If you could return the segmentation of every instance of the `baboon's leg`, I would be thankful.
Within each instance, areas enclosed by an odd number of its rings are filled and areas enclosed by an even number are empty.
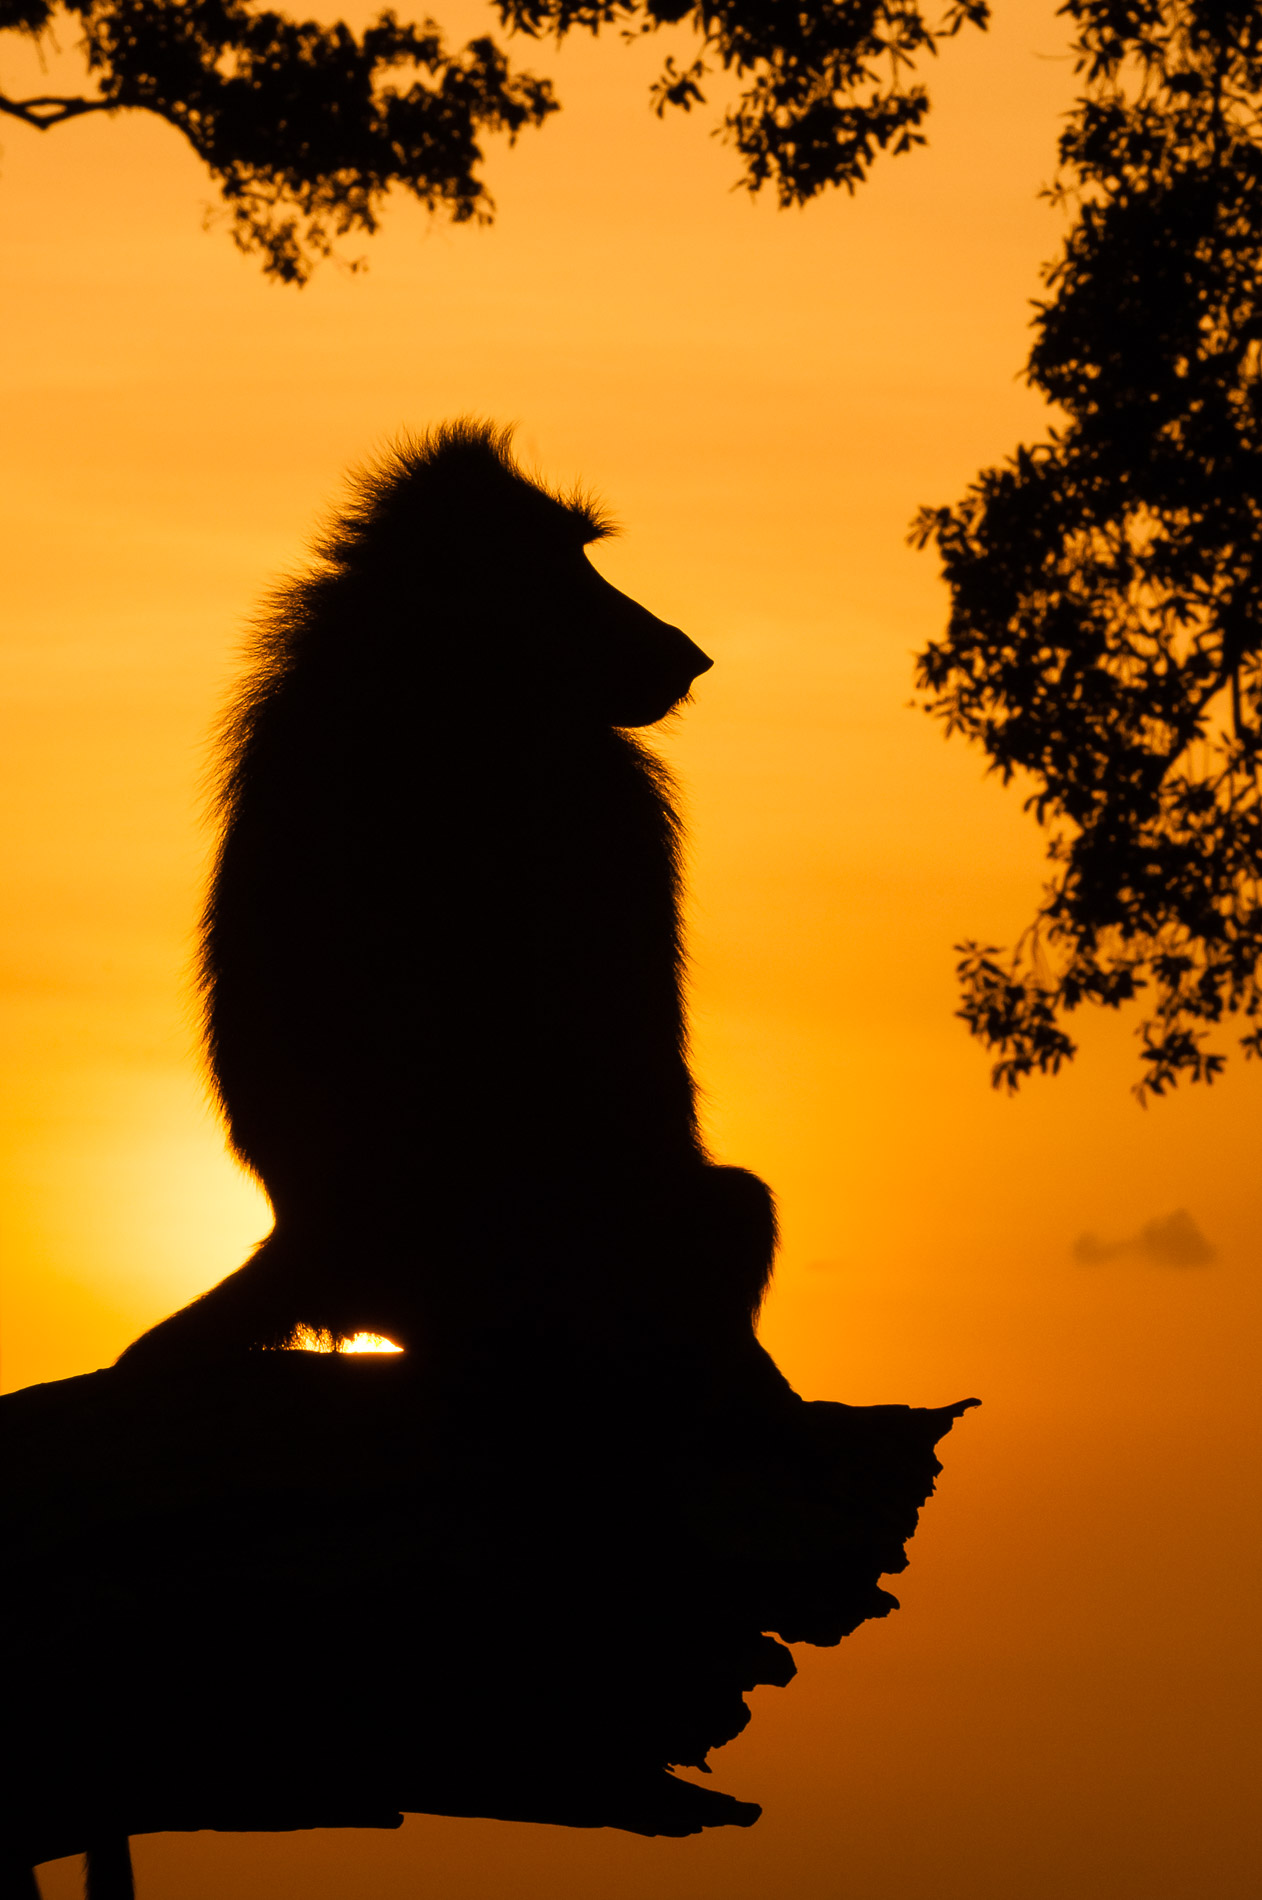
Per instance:
[[[88,1848],[85,1857],[85,1886],[86,1900],[134,1900],[134,1883],[128,1835],[119,1835],[95,1843]]]

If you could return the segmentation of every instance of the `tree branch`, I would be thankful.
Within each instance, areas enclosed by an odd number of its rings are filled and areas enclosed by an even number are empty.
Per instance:
[[[803,1403],[769,1368],[767,1394],[711,1396],[707,1384],[644,1378],[641,1364],[578,1366],[536,1352],[510,1364],[411,1365],[410,1357],[266,1351],[157,1377],[117,1368],[4,1396],[0,1533],[21,1558],[6,1574],[0,1630],[8,1731],[22,1743],[4,1779],[0,1872],[100,1847],[120,1862],[125,1837],[152,1831],[396,1825],[401,1812],[441,1812],[668,1835],[755,1821],[758,1807],[674,1776],[669,1765],[698,1768],[749,1721],[743,1695],[794,1675],[785,1642],[831,1643],[896,1604],[877,1578],[905,1567],[904,1547],[940,1467],[933,1448],[972,1401],[934,1410]]]
[[[119,107],[116,101],[51,96],[39,97],[23,100],[11,100],[0,94],[0,112],[16,118],[36,129],[43,130],[84,114],[99,111],[117,111]]]

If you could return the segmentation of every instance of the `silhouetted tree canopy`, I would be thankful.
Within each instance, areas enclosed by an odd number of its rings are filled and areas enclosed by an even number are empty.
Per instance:
[[[387,10],[359,37],[344,24],[322,25],[228,0],[0,0],[0,28],[38,38],[59,26],[78,38],[96,91],[84,96],[0,97],[0,111],[42,130],[89,112],[138,109],[154,113],[184,133],[219,185],[239,247],[262,253],[265,273],[300,284],[340,236],[376,230],[380,204],[393,184],[458,221],[490,219],[494,205],[479,175],[482,135],[540,125],[559,106],[548,80],[513,68],[496,42],[485,35],[452,52],[433,20],[409,25]],[[988,0],[947,0],[941,20],[931,25],[916,0],[830,0],[807,11],[772,0],[494,0],[503,26],[531,38],[618,25],[629,39],[686,21],[696,33],[701,52],[684,70],[669,57],[652,94],[657,111],[703,103],[702,80],[714,66],[737,75],[745,88],[721,125],[745,162],[744,183],[754,192],[771,183],[782,204],[804,203],[830,183],[855,188],[880,150],[901,152],[920,142],[928,94],[912,80],[914,60],[968,23],[985,26]]]
[[[998,1055],[993,1079],[1013,1089],[1031,1071],[1055,1072],[1076,1050],[1063,1021],[1084,1000],[1117,1006],[1146,991],[1138,1095],[1161,1094],[1180,1077],[1212,1081],[1225,1058],[1205,1046],[1215,1024],[1239,1011],[1246,1053],[1262,1054],[1259,747],[1262,701],[1262,11],[1256,0],[1070,0],[1084,93],[1061,138],[1058,195],[1077,214],[1038,311],[1028,376],[1065,418],[1045,440],[982,474],[957,507],[922,510],[913,538],[937,543],[953,599],[948,631],[918,658],[929,709],[982,746],[1005,783],[1020,773],[1034,782],[1027,807],[1054,830],[1049,854],[1056,871],[1034,920],[1012,953],[962,943],[963,1019]]]
[[[0,0],[0,26],[39,36],[61,15],[73,23],[98,92],[92,97],[0,98],[0,110],[43,129],[88,112],[132,108],[154,113],[184,133],[219,185],[239,247],[261,252],[268,275],[301,284],[338,236],[376,230],[380,203],[391,185],[401,185],[432,210],[445,209],[457,222],[490,216],[490,199],[475,171],[481,159],[480,134],[540,124],[557,106],[548,82],[511,69],[503,53],[485,36],[452,53],[435,24],[405,25],[387,10],[359,38],[341,22],[328,27],[250,8],[243,0],[69,0],[58,9],[45,0]]]
[[[516,32],[561,37],[577,27],[596,33],[604,25],[617,24],[631,37],[687,21],[700,39],[701,52],[682,70],[670,56],[651,92],[659,117],[669,105],[687,110],[706,101],[702,83],[715,68],[737,75],[745,87],[719,128],[745,161],[744,183],[752,192],[772,184],[781,206],[805,204],[829,184],[855,189],[879,151],[904,152],[925,141],[919,129],[930,104],[924,87],[911,81],[915,60],[969,24],[984,28],[989,19],[989,0],[949,0],[939,22],[931,24],[915,0],[824,0],[810,7],[787,5],[781,0],[591,0],[493,0],[504,24]]]

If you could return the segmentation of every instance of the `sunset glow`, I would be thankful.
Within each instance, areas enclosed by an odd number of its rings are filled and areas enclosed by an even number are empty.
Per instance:
[[[906,547],[907,523],[1049,424],[1021,377],[1030,305],[1063,219],[1041,198],[1072,83],[1063,22],[1040,0],[949,46],[926,74],[935,102],[927,151],[880,160],[863,190],[790,213],[731,189],[737,166],[700,114],[655,120],[645,96],[663,50],[618,38],[529,49],[565,102],[554,122],[486,159],[499,217],[488,230],[430,225],[415,204],[392,206],[359,274],[328,264],[303,293],[274,288],[201,217],[211,187],[174,131],[136,115],[87,119],[43,135],[6,121],[0,196],[5,865],[0,880],[5,1095],[0,1130],[7,1389],[108,1365],[135,1334],[235,1269],[270,1228],[267,1200],[231,1157],[207,1098],[190,967],[213,834],[206,812],[214,731],[252,613],[275,578],[298,568],[345,475],[399,432],[465,413],[514,422],[523,463],[606,499],[623,532],[592,551],[600,571],[715,656],[685,710],[653,738],[680,780],[687,819],[693,1051],[710,1147],[773,1184],[784,1242],[760,1336],[802,1394],[854,1403],[984,1401],[953,1429],[893,1615],[826,1652],[799,1647],[797,1681],[753,1694],[751,1727],[712,1761],[717,1783],[765,1806],[759,1825],[682,1841],[423,1816],[392,1832],[148,1836],[135,1843],[140,1900],[405,1900],[640,1900],[1243,1900],[1253,1891],[1251,1738],[1256,1725],[1256,1342],[1262,1315],[1262,1067],[1231,1054],[1224,1080],[1139,1108],[1132,1019],[1082,1014],[1077,1062],[1009,1099],[990,1090],[987,1059],[955,1018],[954,944],[1012,941],[1034,913],[1047,838],[971,752],[910,708],[913,654],[942,627],[947,601],[931,557]],[[513,1138],[492,1075],[477,1143],[488,1170]],[[467,0],[433,9],[452,31],[493,30],[490,12]],[[41,1870],[45,1900],[83,1891],[70,1862]],[[373,1648],[373,1631],[333,1636],[337,1656]],[[453,716],[476,735],[477,679]],[[343,1351],[400,1350],[360,1333]]]
[[[327,1333],[317,1333],[306,1327],[298,1329],[290,1343],[290,1349],[321,1353],[398,1353],[403,1349],[379,1333],[361,1332],[337,1342]]]

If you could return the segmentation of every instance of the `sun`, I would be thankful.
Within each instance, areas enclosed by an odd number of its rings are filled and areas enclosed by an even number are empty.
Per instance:
[[[352,1336],[339,1340],[327,1331],[319,1331],[307,1326],[298,1326],[289,1340],[286,1349],[325,1353],[399,1353],[404,1349],[383,1335],[370,1332],[359,1332]]]

